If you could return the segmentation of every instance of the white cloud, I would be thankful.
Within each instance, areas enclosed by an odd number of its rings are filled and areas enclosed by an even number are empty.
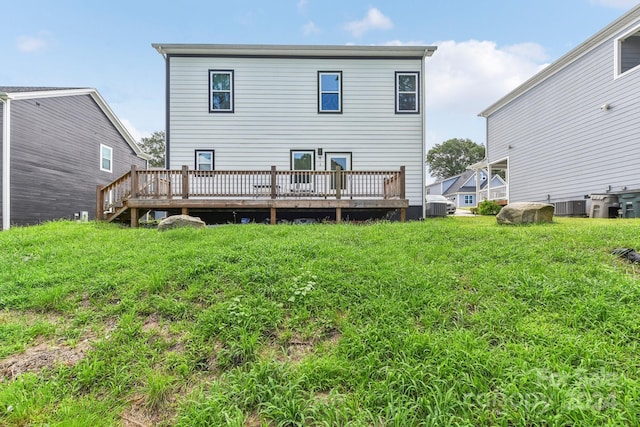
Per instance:
[[[299,0],[297,4],[298,11],[301,13],[307,12],[306,11],[306,9],[308,5],[308,0]]]
[[[629,9],[639,4],[640,2],[639,0],[590,0],[589,2],[592,4],[608,7],[620,9]]]
[[[403,42],[399,40],[394,40],[384,43],[385,46],[422,46],[426,45],[426,43],[421,41],[413,41]]]
[[[493,103],[546,66],[542,61],[547,58],[542,47],[534,43],[527,43],[499,48],[494,42],[470,40],[465,42],[447,41],[435,43],[438,49],[432,57],[427,59],[426,70],[428,105],[430,110],[450,110],[455,112],[475,115]]]
[[[381,30],[394,28],[392,21],[376,8],[370,8],[366,16],[361,21],[353,21],[345,24],[344,28],[348,31],[355,37],[359,37],[371,30]]]
[[[152,132],[138,130],[129,120],[125,119],[120,119],[121,122],[124,126],[129,132],[136,142],[136,143],[140,143],[141,139],[141,138],[151,136]]]
[[[46,48],[50,45],[50,34],[46,32],[41,32],[36,36],[19,36],[17,40],[17,47],[19,51],[27,53],[35,52],[40,51]]]
[[[303,34],[306,35],[316,34],[320,32],[320,30],[313,21],[309,21],[308,23],[303,26]]]

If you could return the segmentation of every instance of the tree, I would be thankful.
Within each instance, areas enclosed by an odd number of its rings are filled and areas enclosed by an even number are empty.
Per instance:
[[[484,158],[485,154],[485,147],[468,139],[453,138],[446,141],[441,144],[437,144],[427,152],[426,161],[430,171],[431,175],[438,179],[442,179],[462,173],[471,165],[478,162]]]
[[[148,162],[149,167],[165,167],[165,131],[156,131],[149,137],[142,137],[139,145],[141,149],[152,157]]]

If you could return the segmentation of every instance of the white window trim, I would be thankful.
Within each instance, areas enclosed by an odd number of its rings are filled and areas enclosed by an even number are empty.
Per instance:
[[[420,72],[416,71],[404,71],[402,72],[395,72],[395,114],[420,114]],[[406,76],[408,75],[415,76],[416,80],[416,88],[415,92],[401,92],[399,89],[399,81],[401,76]],[[415,93],[416,96],[415,109],[409,110],[400,110],[400,93]]]
[[[211,155],[211,169],[208,170],[212,171],[215,170],[215,150],[203,149],[197,149],[199,150],[195,150],[195,169],[198,170],[203,170],[199,168],[200,164],[198,161],[199,155],[201,153],[210,153]]]
[[[640,64],[624,72],[620,72],[621,70],[621,58],[622,54],[621,47],[621,41],[627,38],[631,35],[635,33],[640,32],[640,24],[618,37],[614,39],[614,79],[622,77],[637,71],[640,69]]]
[[[209,113],[234,113],[235,104],[234,85],[234,70],[221,70],[209,69]],[[226,92],[230,93],[230,108],[226,109],[214,109],[213,102],[213,92]],[[214,91],[212,85],[212,79],[214,74],[228,74],[230,77],[230,90],[218,90]]]
[[[100,144],[99,162],[101,171],[112,173],[113,169],[113,151],[112,147],[107,146],[103,144]],[[109,163],[110,167],[111,168],[107,169],[103,167],[103,159],[106,157],[103,157],[103,149],[107,149],[109,153]]]

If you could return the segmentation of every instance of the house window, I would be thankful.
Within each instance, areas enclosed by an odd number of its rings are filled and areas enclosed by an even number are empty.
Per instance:
[[[210,171],[214,170],[214,150],[195,150],[195,162],[196,170]]]
[[[419,113],[419,72],[396,72],[395,74],[396,86],[396,103],[396,113]]]
[[[472,205],[473,203],[473,195],[464,195],[464,204],[467,205]]]
[[[112,159],[113,157],[112,148],[102,144],[100,146],[100,171],[112,172]]]
[[[640,65],[640,32],[637,28],[631,32],[625,35],[616,40],[616,75],[624,74]]]
[[[314,162],[314,150],[291,150],[291,169],[294,171],[311,171],[315,169]],[[294,183],[302,183],[307,184],[311,182],[310,174],[306,173],[301,173],[299,174],[293,174],[292,181]]]
[[[321,113],[342,113],[342,71],[332,72],[322,72],[318,72],[318,111]]]
[[[233,70],[209,70],[209,87],[210,91],[209,104],[209,111],[212,113],[217,113],[221,112],[230,113],[234,113],[234,74]]]

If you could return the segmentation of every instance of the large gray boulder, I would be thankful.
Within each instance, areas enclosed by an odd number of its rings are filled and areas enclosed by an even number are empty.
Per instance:
[[[544,223],[550,223],[553,221],[554,211],[554,205],[545,203],[527,202],[520,202],[516,203],[510,203],[502,208],[496,217],[498,224],[516,225],[521,224]]]
[[[187,215],[174,215],[166,218],[161,221],[158,225],[158,231],[164,231],[170,229],[191,227],[192,228],[204,228],[207,224],[198,217],[194,217]]]

